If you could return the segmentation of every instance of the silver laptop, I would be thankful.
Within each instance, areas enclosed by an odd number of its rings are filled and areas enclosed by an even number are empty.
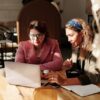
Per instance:
[[[6,60],[5,65],[5,72],[6,78],[8,82],[9,83],[15,85],[25,86],[30,87],[36,87],[34,88],[39,87],[41,86],[40,68],[39,65],[30,64],[15,62],[7,62]]]

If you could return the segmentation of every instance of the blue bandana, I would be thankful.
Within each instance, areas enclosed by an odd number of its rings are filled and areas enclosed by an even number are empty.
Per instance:
[[[72,20],[70,21],[65,25],[67,26],[71,26],[75,28],[80,31],[83,29],[81,24],[75,21],[76,20]]]

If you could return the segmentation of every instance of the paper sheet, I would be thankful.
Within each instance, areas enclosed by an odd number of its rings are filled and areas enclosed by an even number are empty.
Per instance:
[[[100,87],[97,86],[93,84],[89,84],[91,85],[77,85],[65,86],[61,86],[64,88],[68,90],[72,91],[77,94],[81,96],[87,96],[92,94],[99,93],[100,91]]]

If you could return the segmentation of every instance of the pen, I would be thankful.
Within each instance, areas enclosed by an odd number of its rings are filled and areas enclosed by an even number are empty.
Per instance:
[[[56,83],[52,83],[48,82],[43,85],[44,86],[48,86],[49,85],[57,88],[62,87],[58,84]]]
[[[49,82],[45,83],[42,85],[45,86],[49,85]]]

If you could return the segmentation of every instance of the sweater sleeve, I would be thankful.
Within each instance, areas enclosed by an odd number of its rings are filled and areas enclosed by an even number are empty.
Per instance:
[[[97,69],[97,64],[96,59],[91,53],[91,55],[88,60],[85,61],[85,74],[82,75],[78,77],[82,84],[87,84],[94,83],[92,84],[100,83],[100,73]]]
[[[82,85],[90,84],[92,82],[88,79],[90,78],[86,75],[82,75],[77,78],[80,80],[80,81]]]
[[[25,62],[25,57],[23,47],[22,42],[20,42],[18,46],[18,47],[15,57],[15,62]]]
[[[63,62],[63,60],[59,46],[58,42],[56,40],[55,43],[54,49],[53,53],[54,51],[52,58],[53,56],[52,61],[46,62],[48,63],[41,64],[41,69],[43,70],[47,70],[45,69],[49,70],[58,71],[56,70],[61,70]]]

